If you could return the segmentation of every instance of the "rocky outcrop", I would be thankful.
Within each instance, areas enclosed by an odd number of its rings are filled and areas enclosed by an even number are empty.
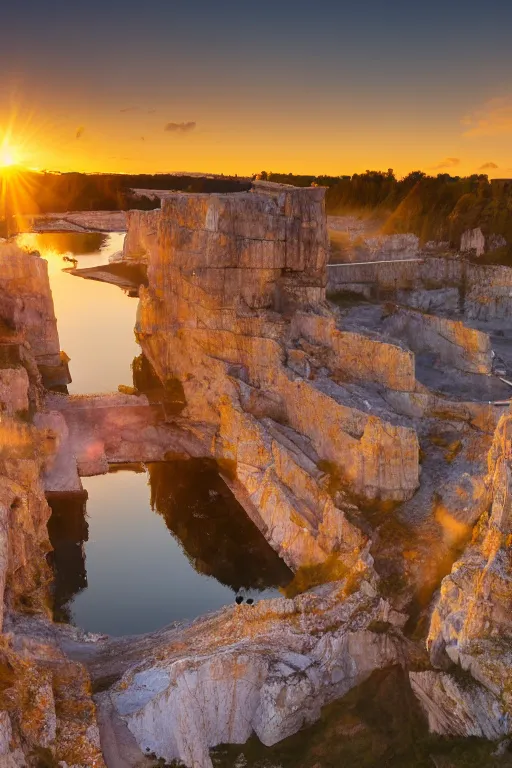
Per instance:
[[[512,311],[512,269],[504,266],[488,266],[468,265],[466,290],[464,306],[464,310],[468,318],[487,321],[495,319],[507,319]]]
[[[419,253],[419,239],[416,235],[409,233],[404,234],[393,234],[391,235],[381,234],[370,237],[357,237],[352,241],[355,248],[356,254],[360,261],[383,260],[403,260],[413,258],[417,258]]]
[[[445,736],[478,737],[493,740],[498,740],[510,734],[511,730],[510,718],[499,700],[486,688],[467,675],[460,674],[456,676],[441,672],[429,670],[420,672],[410,672],[409,676],[413,690],[423,707],[428,717],[430,732]]]
[[[476,228],[474,229],[465,231],[461,237],[460,250],[463,252],[473,252],[478,258],[484,254],[486,245],[485,238],[480,228]]]
[[[479,522],[470,545],[441,584],[440,594],[432,614],[427,644],[433,665],[446,669],[446,676],[419,681],[421,699],[427,708],[432,721],[441,723],[446,732],[459,733],[470,732],[492,738],[512,731],[512,658],[509,645],[512,627],[510,612],[512,574],[510,559],[510,545],[512,532],[511,489],[512,478],[510,470],[512,426],[511,416],[507,414],[500,420],[489,456],[488,482],[490,509]],[[464,712],[454,713],[451,718],[447,717],[458,682],[449,680],[451,662],[466,671],[469,682],[468,695],[462,697]]]
[[[443,364],[468,373],[490,374],[492,369],[492,353],[489,335],[469,327],[460,322],[403,308],[396,308],[388,315],[383,324],[383,331],[406,342],[410,349],[418,353],[431,353]]]
[[[22,341],[27,343],[35,360],[43,375],[48,372],[54,382],[59,378],[63,384],[69,382],[67,367],[61,358],[59,340],[48,276],[47,262],[35,253],[26,253],[12,243],[0,244],[0,318],[11,331],[21,334]]]
[[[36,757],[65,761],[69,765],[103,768],[94,706],[90,694],[90,680],[83,666],[70,661],[55,645],[38,641],[33,635],[13,630],[9,616],[4,623],[4,606],[8,611],[21,610],[44,617],[48,610],[49,598],[48,590],[51,574],[45,557],[51,548],[48,537],[47,524],[50,514],[40,479],[47,451],[48,433],[3,415],[0,422],[0,588],[1,624],[5,633],[0,635],[0,763],[7,766],[26,766],[26,759],[33,761]]]
[[[150,403],[145,395],[130,395],[118,393],[109,395],[71,396],[48,394],[45,399],[45,411],[36,415],[34,420],[37,426],[48,429],[52,437],[43,478],[45,490],[50,493],[63,492],[80,493],[82,487],[79,478],[108,472],[109,464],[162,461],[167,457],[181,458],[196,457],[208,455],[212,436],[207,429],[200,432],[191,425],[176,420],[167,425],[163,404]]]
[[[480,228],[464,231],[461,237],[460,249],[462,253],[471,253],[480,258],[484,253],[494,251],[507,246],[507,241],[502,235],[496,234],[492,234],[485,236]]]
[[[327,269],[328,273],[327,292],[331,294],[346,292],[361,294],[367,298],[374,297],[396,297],[398,291],[412,292],[422,290],[432,291],[452,287],[459,288],[463,275],[463,263],[458,259],[432,255],[424,256],[420,254],[417,261],[409,261],[380,263],[329,265]]]
[[[376,596],[374,588],[361,571],[358,589],[346,581],[333,584],[290,600],[263,601],[256,606],[235,606],[195,622],[189,626],[165,630],[148,639],[100,643],[87,662],[93,678],[99,681],[107,669],[123,672],[122,679],[99,701],[100,712],[115,712],[127,726],[143,753],[151,753],[168,761],[178,759],[195,768],[211,768],[209,748],[220,743],[244,743],[254,731],[264,744],[271,745],[317,719],[324,704],[338,698],[363,681],[376,669],[403,662],[406,654],[406,644],[399,629],[405,618]]]
[[[46,559],[51,549],[47,526],[50,515],[42,480],[54,448],[55,434],[48,424],[38,428],[29,422],[34,411],[42,406],[42,386],[38,367],[58,370],[61,365],[57,332],[46,262],[34,254],[26,254],[11,244],[1,244],[0,249],[0,292],[2,319],[0,334],[0,401],[2,406],[0,416],[0,631],[0,726],[0,764],[9,768],[47,764],[53,761],[82,768],[104,768],[89,677],[83,666],[69,660],[55,644],[43,641],[12,626],[11,617],[14,611],[22,611],[43,621],[49,612],[51,571]]]
[[[393,390],[404,391],[413,391],[416,387],[414,354],[398,343],[387,343],[383,338],[341,329],[337,327],[335,316],[331,313],[321,314],[297,312],[292,320],[291,329],[292,340],[301,344],[302,340],[325,348],[324,360],[329,369],[338,374],[365,381],[371,381]],[[289,359],[294,352],[289,352]]]
[[[418,445],[415,432],[391,414],[369,415],[345,389],[329,378],[329,370],[310,371],[308,356],[297,344],[304,313],[316,314],[309,325],[329,323],[329,310],[325,300],[325,271],[328,249],[323,201],[324,189],[302,189],[259,183],[253,192],[224,195],[167,195],[160,211],[130,213],[126,257],[147,260],[149,286],[141,291],[137,328],[142,348],[162,381],[177,379],[182,385],[187,405],[182,416],[200,424],[209,424],[217,432],[211,451],[218,460],[231,462],[235,479],[249,497],[278,551],[292,567],[319,562],[340,547],[340,530],[346,534],[350,527],[342,510],[328,501],[318,473],[303,468],[322,462],[332,465],[352,493],[368,498],[400,500],[411,496],[418,484]],[[351,338],[338,335],[333,327],[328,334],[331,358],[339,370],[349,363]],[[389,375],[370,340],[361,341],[367,368],[378,381]],[[396,347],[389,350],[400,362],[396,380],[410,372],[411,358]],[[279,424],[286,426],[294,450],[287,449],[288,470],[284,472]],[[309,473],[308,483],[299,479]]]

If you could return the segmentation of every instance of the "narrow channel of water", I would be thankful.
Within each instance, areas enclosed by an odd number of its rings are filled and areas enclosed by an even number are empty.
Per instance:
[[[17,239],[18,244],[25,249],[38,251],[48,263],[49,275],[58,327],[61,348],[70,358],[69,367],[72,381],[67,390],[73,394],[116,392],[119,384],[132,385],[131,362],[141,352],[134,335],[137,300],[130,297],[114,285],[88,280],[71,275],[63,270],[73,266],[67,259],[76,259],[80,268],[107,264],[109,256],[122,248],[124,234],[80,233],[21,234]]]
[[[253,600],[280,594],[278,588],[287,584],[293,576],[228,490],[212,462],[194,460],[121,468],[101,476],[82,478],[88,501],[67,495],[49,499],[53,512],[49,525],[55,571],[54,610],[56,619],[71,622],[91,632],[121,635],[152,631],[176,620],[191,619],[241,598]],[[114,285],[85,279],[64,272],[74,257],[82,268],[107,263],[110,255],[122,248],[123,235],[53,233],[18,236],[19,246],[38,251],[47,260],[61,347],[70,356],[71,394],[86,394],[116,391],[119,384],[133,384],[132,361],[141,353],[133,335],[137,303]],[[155,385],[142,358],[138,358],[137,383],[145,391]]]
[[[210,462],[192,460],[121,468],[106,475],[82,479],[89,496],[87,503],[57,497],[50,501],[53,511],[49,528],[57,576],[55,588],[55,617],[75,624],[89,631],[118,635],[133,634],[155,630],[175,620],[190,619],[234,602],[236,595],[251,600],[281,595],[278,588],[290,582],[291,573],[233,497]]]

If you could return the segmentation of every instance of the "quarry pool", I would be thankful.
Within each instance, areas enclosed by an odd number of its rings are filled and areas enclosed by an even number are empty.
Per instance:
[[[79,278],[62,270],[74,266],[66,259],[76,259],[78,267],[91,267],[107,263],[109,256],[122,248],[125,234],[81,233],[20,234],[17,239],[18,244],[25,249],[36,251],[47,261],[61,348],[70,357],[69,368],[72,380],[67,389],[72,394],[86,394],[116,391],[119,384],[132,385],[131,362],[140,352],[134,336],[137,301],[127,295],[114,285]]]
[[[88,501],[59,497],[50,498],[52,513],[49,526],[56,575],[53,613],[58,621],[68,621],[89,631],[119,636],[151,631],[177,620],[190,619],[234,602],[236,597],[252,600],[280,596],[279,588],[291,581],[292,574],[238,504],[210,461],[191,460],[121,467],[104,475],[82,479]]]
[[[279,589],[291,581],[292,574],[234,498],[211,461],[193,460],[134,465],[115,465],[107,474],[82,478],[84,497],[70,494],[50,494],[52,513],[49,525],[54,573],[54,615],[57,620],[70,622],[86,630],[117,636],[152,631],[177,620],[192,619],[240,599],[252,601],[280,595]],[[18,244],[27,250],[37,250],[47,262],[61,346],[70,359],[70,395],[115,392],[120,384],[133,385],[132,361],[141,354],[133,333],[137,303],[115,285],[80,278],[65,271],[73,258],[79,268],[108,264],[109,256],[122,248],[124,235],[93,233],[45,233],[18,236]],[[144,366],[136,368],[137,385],[143,391],[154,386]]]

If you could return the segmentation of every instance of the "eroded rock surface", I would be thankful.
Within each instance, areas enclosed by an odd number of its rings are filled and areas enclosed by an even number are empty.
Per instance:
[[[487,486],[490,508],[484,514],[474,532],[472,542],[444,580],[431,619],[427,643],[433,666],[446,670],[444,676],[439,674],[417,679],[415,685],[432,721],[441,732],[484,734],[488,739],[511,733],[512,724],[511,630],[510,607],[512,577],[510,550],[512,529],[510,460],[511,456],[512,420],[508,413],[500,421],[489,453]],[[460,696],[462,709],[449,717],[450,703],[461,685],[468,695]],[[467,673],[467,686],[459,677],[452,678],[449,665],[456,665]]]
[[[168,195],[162,202],[162,211],[130,213],[125,258],[147,262],[149,288],[142,290],[137,324],[140,343],[162,381],[176,379],[182,383],[187,406],[182,415],[194,422],[212,425],[216,432],[211,454],[230,465],[236,479],[256,509],[268,537],[286,561],[294,567],[321,562],[349,541],[351,554],[359,534],[352,529],[342,509],[336,506],[322,487],[323,466],[332,464],[353,493],[366,497],[399,500],[410,497],[418,485],[418,446],[416,433],[393,413],[368,414],[364,405],[329,376],[328,368],[311,369],[308,353],[301,350],[298,336],[310,313],[312,323],[329,322],[330,312],[325,301],[325,273],[328,249],[322,189],[297,189],[259,183],[253,192],[230,195]],[[329,343],[342,368],[342,354],[348,355],[350,340],[331,327]],[[385,361],[372,361],[371,341],[365,340],[367,366],[375,370],[374,378],[384,377]]]
[[[372,573],[368,562],[369,570],[360,572],[360,581],[356,591],[348,581],[337,583],[291,600],[264,601],[255,606],[235,606],[184,627],[163,631],[141,640],[100,642],[86,661],[94,679],[100,679],[108,668],[123,672],[120,682],[101,698],[100,709],[109,711],[111,707],[126,724],[143,752],[150,752],[168,760],[179,758],[187,765],[210,768],[209,748],[220,743],[244,743],[254,730],[263,743],[271,745],[317,719],[323,705],[341,696],[367,678],[376,669],[405,661],[407,643],[399,630],[405,618],[376,596],[375,587],[364,578]]]

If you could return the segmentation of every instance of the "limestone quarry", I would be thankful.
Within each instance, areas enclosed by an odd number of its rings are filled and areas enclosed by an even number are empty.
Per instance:
[[[46,261],[11,242],[0,242],[0,433],[0,586],[3,593],[0,644],[0,766],[149,768],[177,763],[193,768],[252,765],[244,754],[246,741],[268,749],[309,729],[335,702],[352,700],[390,670],[396,670],[425,731],[425,761],[408,764],[458,766],[457,757],[428,759],[445,739],[476,737],[489,766],[506,754],[512,733],[511,559],[512,361],[512,268],[479,264],[439,247],[421,248],[415,236],[362,235],[353,221],[346,225],[355,245],[348,258],[332,257],[322,187],[300,188],[255,181],[251,191],[225,194],[165,193],[157,210],[127,212],[124,251],[102,267],[71,270],[71,275],[115,284],[139,298],[135,331],[151,386],[134,376],[134,386],[107,393],[67,394],[74,363],[62,352]],[[138,636],[111,637],[53,620],[48,500],[54,497],[84,498],[83,479],[104,474],[117,465],[200,459],[212,461],[224,486],[291,573],[280,597],[236,604]],[[94,217],[72,214],[49,216],[48,228],[109,228],[107,213]],[[239,745],[233,762],[219,763],[218,745]],[[466,238],[463,250],[484,247],[477,235]],[[295,764],[309,768],[323,763],[299,757]],[[339,727],[336,741],[353,739]],[[123,229],[123,216],[111,229]]]

